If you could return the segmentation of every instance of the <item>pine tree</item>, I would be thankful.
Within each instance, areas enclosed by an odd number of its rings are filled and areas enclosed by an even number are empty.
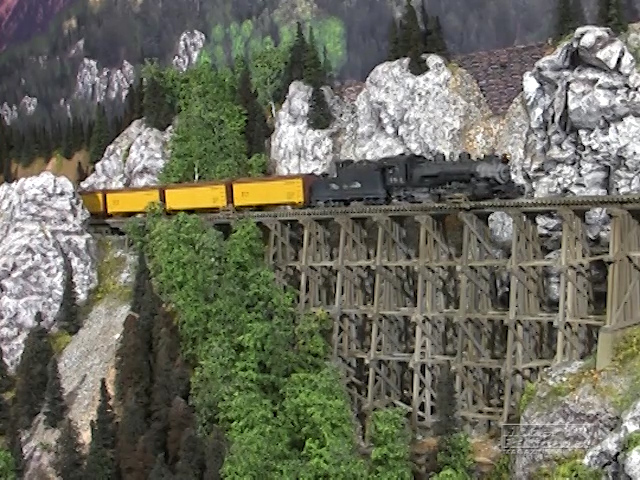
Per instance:
[[[116,439],[116,431],[115,416],[111,404],[111,398],[107,389],[105,379],[101,378],[100,399],[97,411],[96,420],[91,422],[92,437],[85,470],[85,477],[97,480],[112,480],[116,478],[117,468],[114,452]]]
[[[150,64],[145,67],[145,72],[146,84],[145,82],[142,103],[142,110],[144,114],[146,124],[151,127],[160,130],[165,130],[171,123],[176,112],[176,103],[172,93],[168,87],[164,83],[166,80],[163,73],[156,64]]]
[[[575,0],[558,0],[557,10],[557,16],[556,39],[558,40],[571,33],[578,27],[579,17],[580,1],[576,2]],[[575,7],[577,2],[577,8]]]
[[[71,119],[71,134],[70,138],[71,142],[71,149],[75,152],[81,150],[85,146],[84,137],[84,130],[82,122],[79,118],[75,117]]]
[[[258,100],[258,96],[252,85],[249,69],[245,66],[242,70],[240,76],[237,95],[239,104],[244,108],[247,114],[245,129],[245,137],[247,144],[249,158],[256,154],[265,153],[265,147],[266,139],[271,135],[264,112]]]
[[[74,151],[73,138],[72,124],[68,121],[62,129],[61,138],[61,152],[64,157],[68,159],[72,158]]]
[[[182,480],[198,480],[201,478],[206,466],[202,442],[197,436],[193,429],[189,429],[184,432],[181,443],[180,458],[176,466],[176,475]]]
[[[317,48],[312,28],[310,28],[308,41],[306,41],[303,58],[303,78],[305,83],[315,88],[322,86],[326,83],[325,72],[323,71],[322,64]]]
[[[53,356],[53,352],[46,329],[40,325],[42,317],[39,311],[36,317],[37,325],[30,330],[25,341],[24,348],[20,361],[16,370],[17,383],[14,401],[17,409],[17,424],[20,429],[28,428],[41,410],[45,402],[45,393],[48,381],[47,367]]]
[[[311,128],[316,129],[325,129],[330,127],[333,117],[323,91],[319,88],[313,88],[309,106],[308,122]]]
[[[103,105],[98,105],[96,114],[94,127],[91,134],[89,145],[89,154],[91,163],[94,164],[101,160],[106,148],[109,144],[109,138],[110,134],[109,129],[109,124],[104,107]]]
[[[622,0],[610,0],[609,5],[608,11],[607,26],[612,29],[615,34],[619,35],[627,30],[628,26],[622,6]]]
[[[439,17],[435,16],[433,19],[429,19],[426,34],[426,52],[435,54],[445,59],[448,59],[449,55],[448,49],[445,42]]]
[[[171,480],[175,478],[168,467],[164,458],[164,454],[158,454],[153,468],[147,480]],[[184,477],[177,477],[181,480],[188,480]]]
[[[64,280],[63,295],[60,307],[56,317],[55,324],[61,329],[72,335],[78,332],[82,325],[80,319],[78,310],[77,299],[73,277],[73,269],[68,257],[63,254],[63,264]]]
[[[435,425],[434,430],[434,434],[439,437],[444,437],[460,431],[456,415],[457,401],[455,387],[455,378],[451,370],[450,364],[447,363],[442,366],[440,377],[437,382],[436,411],[438,415],[438,420]]]
[[[4,362],[2,349],[0,349],[0,394],[4,394],[10,390],[14,387],[14,382],[12,378],[9,374],[6,363]]]
[[[410,61],[409,66],[410,71],[415,75],[423,74],[426,70],[425,62],[419,57],[425,52],[426,48],[423,34],[421,30],[416,11],[411,2],[407,0],[404,14],[401,19],[399,29],[399,38],[398,47],[402,57],[409,57]]]
[[[56,452],[53,466],[57,474],[64,480],[85,480],[82,474],[83,464],[84,461],[80,444],[78,431],[73,423],[70,419],[65,419],[62,424],[60,436],[56,445]]]
[[[45,404],[44,408],[45,420],[45,424],[50,428],[57,428],[59,424],[63,421],[66,416],[68,409],[64,399],[58,365],[56,358],[54,356],[49,363],[48,370],[48,381],[45,394]]]
[[[283,72],[281,83],[278,94],[276,96],[281,103],[287,95],[290,84],[296,80],[304,80],[304,59],[307,46],[303,31],[302,24],[298,21],[297,26],[296,37],[289,53],[289,57],[285,65]]]
[[[401,53],[399,47],[399,37],[398,26],[395,19],[392,17],[389,29],[388,38],[389,49],[387,57],[387,61],[393,61],[401,58]]]

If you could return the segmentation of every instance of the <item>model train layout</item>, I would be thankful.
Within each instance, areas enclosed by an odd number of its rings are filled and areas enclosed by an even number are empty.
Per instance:
[[[92,216],[126,216],[144,213],[150,204],[160,203],[167,213],[185,211],[189,212],[281,208],[307,208],[356,204],[381,205],[392,203],[421,203],[465,199],[470,201],[485,200],[493,198],[510,199],[521,197],[524,193],[513,180],[504,156],[486,155],[477,160],[473,160],[465,152],[455,161],[447,161],[441,153],[431,159],[416,155],[401,155],[373,160],[344,160],[335,162],[333,172],[320,175],[311,174],[234,179],[217,181],[161,185],[157,186],[114,190],[80,191],[81,198]]]

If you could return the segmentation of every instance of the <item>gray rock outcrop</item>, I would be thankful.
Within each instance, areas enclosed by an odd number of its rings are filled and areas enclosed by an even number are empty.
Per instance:
[[[64,256],[68,257],[72,270],[76,293],[80,302],[86,301],[89,292],[97,283],[97,279],[94,241],[85,228],[89,215],[71,182],[65,176],[58,177],[49,172],[44,172],[37,176],[21,179],[13,183],[0,185],[0,236],[3,240],[0,245],[0,336],[4,359],[10,369],[14,368],[19,360],[27,333],[35,324],[34,319],[36,312],[41,311],[43,315],[43,326],[48,329],[52,328],[63,295],[64,275]]]
[[[97,60],[88,58],[84,58],[78,70],[76,77],[75,91],[73,97],[95,102],[97,103],[102,102],[106,99],[112,100],[117,99],[123,102],[126,97],[130,86],[135,79],[135,71],[133,66],[125,60],[120,68],[99,68]]]
[[[324,171],[334,158],[371,159],[403,153],[429,154],[440,151],[450,154],[465,150],[477,155],[489,151],[495,143],[496,129],[486,102],[473,78],[465,70],[448,68],[440,57],[433,55],[424,55],[429,71],[417,77],[409,72],[407,58],[380,64],[371,72],[354,102],[342,99],[326,86],[323,90],[336,121],[326,130],[313,130],[306,124],[311,88],[299,82],[293,82],[290,86],[287,98],[276,116],[276,128],[271,140],[271,156],[279,173],[318,173]]]
[[[197,30],[183,32],[179,39],[177,47],[177,51],[173,58],[172,63],[173,65],[178,71],[183,72],[196,63],[206,40],[205,34]]]
[[[80,184],[80,188],[85,190],[100,189],[114,189],[128,187],[137,187],[157,184],[159,174],[167,161],[169,141],[173,130],[172,125],[163,132],[147,126],[142,118],[131,123],[106,149],[101,160],[96,163],[95,171]]]

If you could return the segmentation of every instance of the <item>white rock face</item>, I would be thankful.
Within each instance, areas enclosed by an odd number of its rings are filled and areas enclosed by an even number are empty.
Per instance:
[[[168,145],[173,129],[171,125],[163,132],[146,126],[142,118],[131,123],[107,148],[101,160],[96,163],[95,170],[91,175],[80,184],[80,188],[85,190],[102,189],[112,189],[153,185],[158,184],[158,175],[162,170],[168,158]]]
[[[126,97],[130,86],[135,81],[135,71],[133,66],[125,60],[120,68],[99,68],[96,60],[84,58],[80,66],[76,78],[74,97],[98,103],[107,99],[111,100],[118,99],[123,102]]]
[[[38,101],[36,97],[32,97],[28,96],[23,97],[19,106],[13,105],[10,106],[7,102],[3,102],[0,108],[0,115],[6,124],[9,125],[18,118],[19,114],[30,115],[34,113],[38,105]]]
[[[426,54],[425,60],[430,70],[420,76],[415,76],[408,71],[408,58],[383,63],[374,68],[354,103],[344,101],[336,96],[328,87],[322,88],[336,120],[327,130],[315,131],[308,127],[307,118],[311,88],[299,82],[292,82],[283,107],[276,115],[276,128],[271,140],[271,156],[279,173],[318,173],[324,171],[334,158],[373,159],[402,153],[429,154],[437,150],[450,154],[465,150],[477,154],[487,152],[495,141],[495,133],[488,107],[473,78],[462,69],[451,71],[440,57]]]
[[[97,280],[94,240],[84,227],[89,216],[71,182],[64,176],[57,177],[48,171],[36,176],[21,179],[14,183],[0,185],[0,247],[0,338],[5,361],[11,370],[15,367],[23,350],[23,342],[30,328],[35,325],[34,319],[36,312],[42,311],[44,328],[51,329],[62,298],[64,281],[64,255],[69,259],[73,272],[76,293],[80,302],[85,301],[90,290],[96,286]]]
[[[205,34],[197,30],[182,33],[178,42],[177,52],[172,61],[173,66],[179,71],[183,72],[196,63],[206,40]]]

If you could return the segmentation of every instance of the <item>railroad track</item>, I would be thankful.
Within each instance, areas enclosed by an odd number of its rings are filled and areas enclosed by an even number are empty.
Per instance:
[[[563,208],[574,210],[588,210],[594,208],[633,210],[640,210],[640,195],[611,195],[605,196],[550,197],[502,200],[492,200],[472,202],[405,204],[375,205],[353,205],[337,207],[327,207],[292,209],[283,208],[265,211],[245,210],[198,214],[210,223],[224,223],[242,218],[285,220],[298,220],[306,217],[321,218],[334,218],[339,216],[366,217],[378,214],[385,215],[393,214],[401,216],[421,214],[443,214],[461,211],[468,211],[476,213],[488,213],[499,211],[516,210],[525,213],[542,213]],[[91,217],[90,227],[105,225],[118,228],[125,224],[130,217],[113,217],[105,218]]]

